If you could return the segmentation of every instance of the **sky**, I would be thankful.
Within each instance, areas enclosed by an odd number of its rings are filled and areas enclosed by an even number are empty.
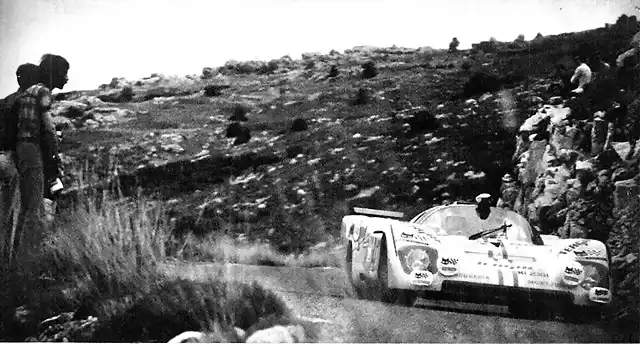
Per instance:
[[[461,49],[470,48],[471,44],[494,37],[500,40],[513,40],[521,33],[529,40],[539,32],[544,35],[586,30],[614,23],[621,14],[640,16],[640,0],[233,0],[0,0],[0,98],[18,89],[14,71],[21,64],[27,62],[38,63],[44,52],[62,55],[70,61],[69,82],[63,91],[93,89],[115,77],[135,79],[158,73],[169,75],[200,74],[203,67],[217,67],[229,60],[267,60],[288,55],[296,59],[304,52],[328,53],[332,49],[343,51],[358,45],[420,47],[446,48],[454,35],[459,39]]]

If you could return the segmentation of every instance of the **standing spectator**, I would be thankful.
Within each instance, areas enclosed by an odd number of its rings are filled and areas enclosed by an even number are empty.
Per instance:
[[[578,66],[575,70],[573,75],[570,81],[572,85],[573,84],[578,83],[578,87],[571,92],[576,93],[582,93],[590,82],[592,81],[592,70],[584,61],[579,55],[575,59],[578,65]]]
[[[15,249],[13,245],[13,239],[15,232],[15,220],[16,220],[19,190],[19,182],[15,151],[16,120],[17,111],[14,105],[20,94],[30,87],[36,84],[39,77],[39,68],[36,64],[26,63],[19,66],[16,71],[16,75],[19,89],[5,98],[0,103],[0,264],[4,264],[8,261],[11,251]]]
[[[458,51],[458,46],[459,48],[460,43],[457,38],[458,37],[454,37],[450,43],[449,46],[449,51],[450,53],[454,53]]]
[[[49,54],[45,54],[42,58],[39,66],[40,70],[40,83],[30,87],[17,99],[18,111],[18,122],[16,140],[16,147],[17,163],[20,182],[21,205],[15,237],[18,254],[22,257],[28,257],[32,251],[38,251],[43,240],[45,224],[44,211],[45,174],[43,161],[53,158],[43,158],[43,146],[48,146],[52,155],[58,155],[57,139],[54,127],[48,112],[50,108],[52,100],[51,90],[57,88],[62,89],[68,80],[69,63],[61,56]],[[48,141],[46,145],[42,144],[44,140]]]
[[[499,198],[496,206],[502,208],[513,210],[516,200],[518,196],[518,190],[515,179],[511,176],[512,175],[508,173],[503,176],[502,180],[502,184],[500,188],[500,198]]]
[[[589,64],[592,70],[593,74],[592,78],[594,81],[600,79],[605,79],[609,78],[610,70],[611,72],[611,66],[607,62],[603,60],[599,52],[596,52],[591,56]]]

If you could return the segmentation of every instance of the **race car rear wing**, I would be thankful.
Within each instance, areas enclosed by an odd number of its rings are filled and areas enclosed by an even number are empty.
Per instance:
[[[400,219],[404,218],[404,213],[400,212],[390,211],[375,209],[357,207],[353,207],[353,212],[356,214],[366,215],[380,217],[391,218],[395,218]]]

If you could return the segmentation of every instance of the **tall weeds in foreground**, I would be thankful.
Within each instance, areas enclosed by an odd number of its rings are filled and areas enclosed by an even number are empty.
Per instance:
[[[39,321],[62,312],[75,311],[81,315],[101,316],[114,311],[100,306],[103,301],[120,298],[147,290],[157,279],[156,263],[165,259],[164,246],[166,235],[161,209],[148,206],[142,199],[125,203],[104,193],[98,198],[93,195],[81,193],[75,206],[62,212],[43,243],[41,251],[28,257],[19,257],[19,267],[0,276],[0,307],[2,314],[1,332],[11,340],[22,340],[25,335],[33,334]],[[19,307],[25,309],[26,319],[16,319],[15,311]]]
[[[90,333],[72,333],[68,339],[75,341],[113,341],[136,342],[153,340],[164,342],[184,331],[210,330],[221,336],[223,342],[235,341],[231,325],[247,331],[266,319],[288,323],[292,321],[290,310],[280,297],[256,283],[250,285],[229,281],[221,275],[206,281],[177,280],[167,277],[160,265],[166,258],[165,248],[169,240],[163,209],[139,196],[132,200],[103,193],[98,195],[88,192],[79,194],[76,205],[62,212],[37,255],[20,260],[20,268],[0,276],[0,288],[2,319],[0,326],[0,340],[22,341],[39,333],[41,321],[64,312],[74,312],[75,319],[85,319],[89,316],[96,316],[101,320]]]

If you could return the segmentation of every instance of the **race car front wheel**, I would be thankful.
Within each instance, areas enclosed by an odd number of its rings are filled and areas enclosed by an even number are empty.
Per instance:
[[[389,288],[388,277],[388,259],[386,241],[386,237],[383,235],[380,251],[378,270],[378,292],[381,301],[386,303],[399,304],[410,307],[412,307],[417,299],[417,295],[415,291]]]

